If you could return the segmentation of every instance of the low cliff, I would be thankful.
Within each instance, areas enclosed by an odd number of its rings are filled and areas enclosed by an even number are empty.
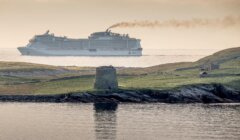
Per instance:
[[[224,86],[220,84],[203,84],[197,85],[185,86],[175,90],[149,90],[145,89],[139,90],[128,90],[106,91],[100,91],[80,93],[73,93],[54,95],[0,95],[0,101],[3,102],[57,102],[55,103],[64,102],[86,103],[105,102],[112,102],[135,103],[153,103],[157,102],[164,103],[236,103],[240,102],[240,91],[235,90]]]

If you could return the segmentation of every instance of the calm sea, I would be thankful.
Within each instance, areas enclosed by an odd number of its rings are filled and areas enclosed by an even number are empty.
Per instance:
[[[136,67],[146,67],[161,64],[179,62],[190,62],[195,61],[203,57],[211,54],[217,51],[219,50],[210,50],[204,49],[200,50],[192,49],[180,49],[176,50],[166,49],[163,50],[159,49],[144,49],[143,54],[143,56],[139,57],[51,57],[29,56],[21,56],[21,54],[15,48],[9,49],[11,48],[0,48],[0,61],[10,61],[29,62],[33,63],[46,64],[58,66],[92,66],[111,65],[115,66]]]
[[[214,104],[210,105],[198,104],[189,104],[185,105],[181,104],[119,104],[115,110],[109,111],[95,110],[93,104],[49,103],[0,103],[0,139],[3,140],[96,140],[168,140],[240,140],[240,104]]]

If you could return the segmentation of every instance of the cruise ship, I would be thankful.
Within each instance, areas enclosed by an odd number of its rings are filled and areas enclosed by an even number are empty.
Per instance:
[[[134,38],[130,38],[128,34],[123,34],[123,35],[116,33],[111,32],[109,29],[104,32],[96,32],[91,34],[88,38],[84,39],[73,39],[65,37],[55,36],[54,34],[50,34],[48,29],[48,31],[41,35],[35,35],[29,42],[26,46],[20,47],[18,49],[22,55],[41,56],[142,56],[142,50],[140,42],[142,40]]]

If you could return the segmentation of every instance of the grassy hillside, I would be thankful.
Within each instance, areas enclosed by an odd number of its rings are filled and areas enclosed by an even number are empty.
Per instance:
[[[160,65],[144,68],[117,68],[119,84],[121,88],[132,89],[146,88],[157,89],[167,89],[176,88],[184,85],[204,83],[220,83],[240,90],[240,47],[225,50],[215,53],[212,55],[201,59],[195,62],[187,62],[167,64]],[[0,62],[0,94],[50,94],[83,91],[93,90],[94,77],[95,71],[95,67],[57,67],[53,66],[36,64],[15,62]],[[208,62],[212,62],[220,64],[220,69],[209,72],[209,77],[205,78],[199,78],[199,65],[203,64]]]
[[[237,48],[231,48],[227,49],[214,53],[214,54],[201,59],[196,62],[198,64],[202,64],[208,62],[210,62],[220,64],[228,61],[235,60],[239,59],[240,55],[240,47],[235,47]]]
[[[18,62],[1,62],[0,60],[0,71],[10,70],[11,71],[28,71],[42,69],[56,69],[57,67],[52,66],[48,65],[36,64],[32,63]]]

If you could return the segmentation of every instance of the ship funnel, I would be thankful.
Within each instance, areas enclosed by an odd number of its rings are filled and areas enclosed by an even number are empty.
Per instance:
[[[111,30],[109,28],[105,31],[107,32],[111,32]]]
[[[44,35],[48,35],[50,31],[48,29],[44,34]]]

